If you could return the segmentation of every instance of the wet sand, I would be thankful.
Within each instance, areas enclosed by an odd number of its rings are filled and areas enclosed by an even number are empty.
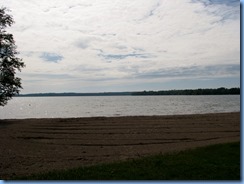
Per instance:
[[[0,120],[0,179],[8,179],[14,176],[20,176],[49,171],[76,167],[114,161],[131,159],[159,153],[165,153],[203,146],[212,144],[229,142],[240,141],[240,112],[233,113],[222,113],[212,114],[190,115],[154,116],[113,117],[107,117],[52,119],[35,119],[13,120]]]

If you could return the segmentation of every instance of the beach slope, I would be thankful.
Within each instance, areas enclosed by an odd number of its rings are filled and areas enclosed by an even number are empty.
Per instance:
[[[25,176],[36,173],[45,172],[53,170],[66,169],[81,166],[113,161],[124,160],[161,153],[165,153],[214,144],[221,143],[240,141],[240,112],[234,112],[232,113],[221,113],[190,115],[154,116],[109,117],[105,117],[52,119],[34,119],[12,120],[0,120],[0,179],[7,179],[16,176]]]

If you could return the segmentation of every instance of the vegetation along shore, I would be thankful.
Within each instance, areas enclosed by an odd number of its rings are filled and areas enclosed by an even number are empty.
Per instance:
[[[214,88],[216,89],[211,88],[201,89],[202,88],[197,89],[193,89],[173,90],[169,90],[151,91],[147,91],[127,92],[114,92],[86,93],[76,93],[72,92],[60,93],[42,93],[24,94],[20,94],[15,96],[22,97],[28,97],[57,96],[130,96],[149,95],[240,95],[240,88],[226,88],[222,87],[220,88]]]

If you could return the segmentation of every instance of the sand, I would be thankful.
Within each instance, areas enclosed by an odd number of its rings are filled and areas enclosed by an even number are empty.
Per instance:
[[[14,176],[24,176],[36,173],[65,169],[100,163],[131,159],[159,153],[165,153],[203,146],[213,144],[240,141],[240,112],[222,113],[212,114],[190,115],[154,116],[113,117],[74,118],[58,119],[35,119],[13,120],[0,120],[0,179],[8,179]]]

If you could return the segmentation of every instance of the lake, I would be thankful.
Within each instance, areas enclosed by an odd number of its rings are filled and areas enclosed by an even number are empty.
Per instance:
[[[16,97],[9,101],[7,105],[3,107],[0,107],[0,119],[13,119],[36,118],[55,118],[78,117],[111,116],[124,116],[147,115],[165,115],[188,114],[198,114],[222,112],[240,112],[240,95],[212,95],[210,96],[93,96],[65,97]]]

